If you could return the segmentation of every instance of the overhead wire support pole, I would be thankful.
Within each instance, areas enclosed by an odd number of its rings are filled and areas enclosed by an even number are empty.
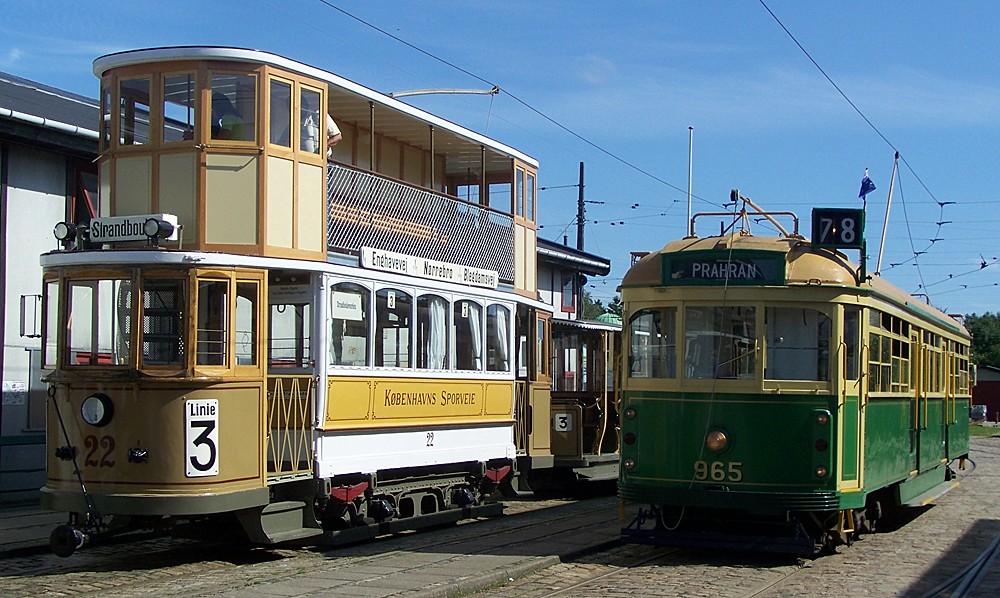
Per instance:
[[[578,231],[577,242],[577,249],[584,251],[585,208],[584,203],[584,162],[580,161],[580,165],[578,191],[578,203],[577,226]]]
[[[692,185],[693,163],[693,127],[689,125],[689,146],[688,177],[687,200],[687,219],[690,223],[692,216]]]
[[[897,150],[894,157],[894,163],[891,175],[882,233],[877,261],[875,271],[875,275],[880,275],[882,260],[886,237],[895,178],[897,173],[899,158],[899,153]]]

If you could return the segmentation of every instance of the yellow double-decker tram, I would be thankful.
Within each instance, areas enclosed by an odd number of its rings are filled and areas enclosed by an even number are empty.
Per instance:
[[[41,256],[44,275],[44,379],[50,386],[48,479],[41,496],[45,507],[70,513],[70,522],[52,533],[53,550],[66,556],[95,535],[152,525],[207,532],[234,528],[259,545],[336,532],[351,540],[500,510],[483,498],[532,468],[552,466],[549,354],[551,307],[537,300],[535,203],[537,161],[519,151],[328,72],[264,52],[232,48],[180,47],[139,50],[104,56],[94,63],[102,88],[99,208],[88,218],[55,226],[62,248]]]

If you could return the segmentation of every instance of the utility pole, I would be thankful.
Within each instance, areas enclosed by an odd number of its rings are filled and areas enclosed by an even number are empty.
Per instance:
[[[577,226],[577,250],[584,250],[584,234],[585,218],[584,195],[584,164],[581,160],[580,167],[578,190],[578,203]]]

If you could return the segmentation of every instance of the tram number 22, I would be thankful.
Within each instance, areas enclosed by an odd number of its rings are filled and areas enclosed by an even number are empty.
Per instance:
[[[700,481],[705,481],[709,480],[719,482],[725,481],[734,482],[738,482],[743,481],[742,462],[732,462],[726,463],[719,461],[707,462],[703,460],[694,461],[694,466],[695,480]]]

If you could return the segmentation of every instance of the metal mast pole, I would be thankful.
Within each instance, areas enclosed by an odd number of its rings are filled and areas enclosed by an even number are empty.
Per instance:
[[[899,153],[895,151],[894,164],[892,171],[885,214],[879,252],[876,265],[875,274],[880,275],[883,254],[888,224],[894,184],[897,171],[899,157]]]
[[[693,154],[693,127],[689,126],[689,160],[687,198],[687,220],[690,224],[692,216],[692,203],[691,199],[692,193]],[[689,232],[689,234],[693,234],[693,232]]]
[[[584,232],[585,218],[584,195],[584,162],[580,162],[580,166],[578,192],[577,236],[577,249],[584,250]]]

